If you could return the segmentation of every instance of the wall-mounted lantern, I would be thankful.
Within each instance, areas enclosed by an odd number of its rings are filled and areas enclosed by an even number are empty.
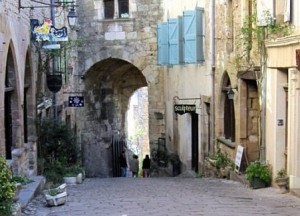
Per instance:
[[[75,28],[77,25],[77,15],[75,11],[74,6],[69,12],[67,16],[68,20],[69,26],[71,29]]]
[[[233,89],[236,89],[237,91],[237,87],[233,88],[231,87],[227,87],[227,92],[226,93],[228,97],[229,100],[233,100],[234,98],[235,91],[234,93]]]

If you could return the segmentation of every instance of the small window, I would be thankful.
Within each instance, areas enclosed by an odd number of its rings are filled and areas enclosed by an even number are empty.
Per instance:
[[[105,18],[109,18],[107,19],[111,18],[111,20],[114,16],[114,0],[104,0],[104,8]]]
[[[119,0],[119,16],[120,18],[124,17],[128,17],[129,13],[129,7],[128,0]]]
[[[108,19],[113,19],[114,17],[115,12],[116,14],[118,18],[128,17],[129,15],[129,1],[127,0],[118,0],[118,6],[117,10],[119,11],[115,11],[115,9],[114,4],[115,6],[114,0],[104,0],[104,10],[105,18]]]

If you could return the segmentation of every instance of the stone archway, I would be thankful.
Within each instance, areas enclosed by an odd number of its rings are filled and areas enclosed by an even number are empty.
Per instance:
[[[84,78],[84,87],[85,107],[80,110],[80,118],[79,122],[81,130],[81,141],[84,165],[86,168],[86,172],[87,176],[109,177],[112,176],[112,155],[111,140],[114,135],[121,137],[125,137],[125,120],[129,99],[135,90],[141,87],[147,86],[146,80],[141,71],[131,63],[117,58],[109,58],[98,62],[91,67],[85,74]]]

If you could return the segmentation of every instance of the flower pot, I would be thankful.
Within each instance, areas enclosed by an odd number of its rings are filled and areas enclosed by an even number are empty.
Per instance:
[[[255,178],[251,181],[250,182],[250,186],[254,189],[265,188],[267,186],[266,182],[262,181],[261,179]]]
[[[76,182],[77,184],[81,184],[83,181],[83,177],[82,173],[79,173],[76,177]]]
[[[57,206],[65,204],[67,197],[67,192],[63,192],[53,196],[46,193],[45,196],[46,201],[48,206]]]
[[[75,176],[71,177],[64,177],[64,181],[66,184],[73,185],[77,183],[77,177]]]
[[[283,186],[287,186],[288,184],[288,177],[283,177],[281,178],[276,178],[275,180],[276,184],[280,187]]]
[[[67,196],[66,184],[63,184],[53,189],[44,190],[43,192],[48,206],[55,206],[62,205],[66,202]]]

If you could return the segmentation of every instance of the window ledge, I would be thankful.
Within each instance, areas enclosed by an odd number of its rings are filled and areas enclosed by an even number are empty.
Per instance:
[[[105,19],[99,21],[101,22],[105,22],[103,23],[108,22],[106,23],[113,22],[126,22],[135,21],[135,18],[118,18],[114,19]]]
[[[229,139],[225,139],[225,137],[219,137],[218,136],[217,141],[229,147],[230,148],[234,149],[236,147],[236,143],[233,142]]]

